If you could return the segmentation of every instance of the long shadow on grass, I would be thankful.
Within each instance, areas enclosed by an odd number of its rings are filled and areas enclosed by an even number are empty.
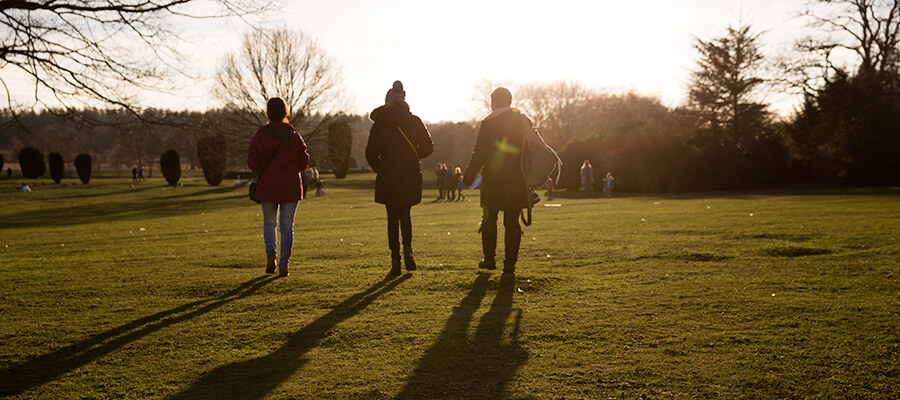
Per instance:
[[[145,200],[139,202],[130,200],[95,204],[88,204],[68,207],[64,206],[27,211],[3,216],[3,228],[59,226],[73,225],[103,221],[131,221],[190,214],[211,209],[220,209],[228,207],[242,207],[236,201],[229,204],[224,203],[237,198],[233,196],[225,197],[190,199],[179,198],[175,199],[162,198]]]
[[[216,194],[220,194],[234,192],[243,189],[242,193],[247,190],[243,185],[237,186],[230,185],[224,186],[214,187],[200,191],[192,192],[185,191],[184,193],[180,193],[163,196],[154,197],[153,200],[161,200],[194,197]]]
[[[303,355],[317,346],[335,326],[359,313],[381,295],[391,290],[411,276],[405,275],[395,279],[386,278],[364,291],[352,296],[338,305],[332,310],[291,335],[283,346],[271,354],[257,358],[225,365],[215,369],[203,376],[188,389],[174,396],[173,399],[258,399],[264,397],[298,370],[308,361]]]
[[[228,303],[247,296],[255,292],[263,286],[277,278],[258,277],[244,283],[238,287],[220,296],[196,301],[148,316],[136,320],[99,334],[92,336],[74,344],[35,358],[0,372],[0,396],[14,396],[32,388],[54,380],[70,371],[85,365],[125,345],[136,341],[163,328],[192,319],[212,311]],[[192,309],[193,311],[178,315]]]
[[[517,370],[528,359],[528,353],[517,343],[522,310],[517,310],[508,342],[505,333],[508,318],[513,312],[512,304],[515,281],[514,275],[502,274],[497,294],[490,308],[482,317],[473,337],[467,337],[467,330],[488,289],[490,274],[479,274],[467,295],[452,313],[436,343],[426,352],[397,399],[475,398],[488,399],[501,399],[506,397],[505,388]]]

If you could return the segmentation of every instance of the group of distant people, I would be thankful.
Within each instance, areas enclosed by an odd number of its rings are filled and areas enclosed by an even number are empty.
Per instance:
[[[518,110],[511,107],[512,95],[506,88],[499,87],[491,93],[491,113],[481,123],[472,156],[464,171],[458,167],[451,172],[443,163],[438,169],[440,199],[464,198],[462,188],[469,187],[480,177],[482,215],[481,232],[483,259],[478,262],[478,269],[497,270],[496,254],[498,217],[502,210],[505,230],[503,272],[510,274],[515,272],[522,232],[519,223],[520,212],[531,205],[532,198],[521,169],[522,151],[520,145],[523,141],[525,128],[532,122]],[[385,205],[387,220],[387,234],[391,260],[389,275],[400,275],[402,262],[408,272],[417,269],[412,247],[411,207],[421,202],[423,181],[421,160],[434,152],[434,145],[430,134],[420,118],[411,113],[402,83],[396,80],[386,94],[384,104],[374,109],[370,114],[372,125],[365,151],[367,163],[376,174],[374,201]],[[263,213],[263,235],[267,259],[265,272],[290,276],[289,261],[292,252],[294,215],[305,190],[299,173],[309,168],[309,156],[304,140],[289,122],[288,107],[280,97],[268,99],[266,108],[267,124],[256,131],[248,151],[247,166],[259,176],[254,196],[260,200]],[[280,254],[276,255],[276,226],[281,232]]]
[[[585,160],[580,170],[581,178],[581,183],[586,197],[590,197],[592,193],[593,185],[595,182],[592,166],[589,160]],[[611,197],[615,179],[610,171],[607,173],[602,180],[601,187],[606,197]]]
[[[301,180],[303,187],[304,198],[306,198],[306,193],[308,193],[308,188],[312,186],[316,188],[316,192],[315,196],[318,197],[324,195],[324,180],[320,177],[318,169],[315,167],[310,167],[305,171],[301,172]]]
[[[439,192],[438,197],[435,201],[461,201],[465,199],[463,192],[464,189],[462,168],[458,167],[454,167],[452,174],[446,163],[438,163],[435,171],[436,177],[436,186]]]
[[[132,172],[133,180],[132,182],[143,181],[145,180],[144,175],[144,171],[143,167],[137,168],[139,167],[133,167],[131,171]]]

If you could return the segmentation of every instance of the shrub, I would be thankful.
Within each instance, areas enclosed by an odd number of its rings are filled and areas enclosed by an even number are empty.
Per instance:
[[[64,167],[64,162],[62,157],[59,153],[53,152],[49,154],[48,159],[50,176],[55,183],[60,183],[63,177]]]
[[[177,151],[173,149],[169,149],[160,156],[160,168],[163,175],[167,182],[172,186],[176,186],[177,183],[181,176],[181,168],[179,156]]]
[[[349,125],[345,120],[328,125],[328,146],[329,158],[333,167],[333,171],[337,179],[345,178],[350,168],[352,141],[352,132]]]
[[[74,161],[74,165],[76,169],[77,174],[79,178],[83,184],[88,184],[90,180],[91,176],[92,168],[92,159],[90,155],[85,153],[82,153],[77,155]]]
[[[212,186],[218,186],[223,179],[226,165],[226,155],[227,147],[225,137],[221,134],[213,134],[202,138],[198,141],[197,148],[197,156],[207,182]]]
[[[44,159],[43,153],[34,147],[24,147],[19,153],[19,162],[22,173],[25,178],[33,179],[42,176],[46,171],[46,165]]]

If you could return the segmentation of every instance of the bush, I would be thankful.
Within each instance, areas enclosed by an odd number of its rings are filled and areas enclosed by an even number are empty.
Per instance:
[[[60,183],[63,177],[64,167],[64,162],[62,157],[59,153],[53,152],[49,154],[48,159],[50,176],[55,183]]]
[[[177,151],[173,149],[169,149],[160,156],[160,168],[163,175],[167,182],[172,186],[176,186],[177,183],[181,176],[181,168],[179,156]]]
[[[92,159],[90,155],[85,153],[82,153],[77,155],[74,161],[74,165],[76,169],[77,174],[79,178],[83,184],[88,184],[90,180],[92,171]]]
[[[346,177],[350,167],[352,140],[352,132],[349,125],[345,120],[328,125],[328,146],[329,158],[336,178],[340,179]]]
[[[33,147],[24,147],[19,153],[19,162],[22,173],[25,178],[33,179],[42,176],[46,171],[46,165],[44,159],[43,153]]]
[[[198,141],[197,148],[197,156],[207,182],[212,186],[218,186],[223,179],[226,165],[226,152],[227,150],[225,137],[221,134],[214,134],[202,138]]]

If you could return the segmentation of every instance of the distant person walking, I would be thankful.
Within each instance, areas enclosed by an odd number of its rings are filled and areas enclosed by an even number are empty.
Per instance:
[[[405,92],[401,81],[395,81],[385,96],[385,104],[373,110],[369,115],[373,122],[365,152],[367,161],[376,175],[375,202],[386,205],[388,242],[391,255],[391,275],[401,274],[401,258],[399,236],[402,231],[403,259],[407,271],[415,270],[416,266],[411,245],[412,237],[412,229],[410,213],[412,206],[421,202],[422,190],[422,175],[421,160],[433,152],[432,138],[420,118],[412,114],[405,100]]]
[[[133,183],[138,180],[137,173],[138,171],[136,167],[133,167],[131,171],[133,176]]]
[[[456,183],[454,179],[454,175],[450,168],[445,165],[444,166],[445,173],[444,174],[445,178],[443,183],[444,191],[447,195],[447,201],[454,201],[456,198]]]
[[[463,182],[463,175],[462,171],[460,167],[456,167],[454,171],[454,182],[456,182],[456,191],[458,192],[457,201],[461,201],[465,199],[463,192],[465,186]]]
[[[144,175],[143,171],[144,171],[143,167],[140,167],[138,170],[138,178],[140,181],[144,181]]]
[[[276,222],[281,232],[281,250],[277,262],[280,276],[290,276],[289,261],[292,252],[294,215],[299,201],[304,196],[300,173],[308,168],[309,160],[306,144],[300,135],[288,121],[289,112],[286,104],[280,97],[268,99],[266,112],[268,123],[257,131],[251,142],[248,153],[247,166],[258,175],[258,184],[255,195],[261,201],[263,216],[263,234],[267,258],[266,273],[274,273],[276,265]]]
[[[585,197],[590,197],[592,192],[592,186],[595,181],[593,173],[591,164],[589,160],[585,160],[581,168],[581,183],[585,193]]]
[[[497,227],[498,213],[502,211],[505,230],[505,251],[503,265],[503,273],[514,273],[518,255],[522,232],[518,220],[521,210],[527,207],[530,198],[521,169],[521,147],[525,125],[531,122],[516,109],[511,107],[512,96],[508,89],[499,86],[491,95],[491,104],[492,112],[481,123],[474,150],[464,174],[464,185],[471,186],[479,172],[482,176],[481,189],[482,223],[481,232],[484,258],[479,262],[479,268],[492,270],[496,268],[495,256],[497,237]]]
[[[11,180],[12,176],[12,172],[11,168],[8,167],[7,170],[7,174],[8,180]]]
[[[448,175],[449,173],[447,165],[444,163],[439,163],[436,171],[437,177],[437,187],[439,191],[439,195],[438,200],[450,199],[446,189],[446,180],[449,179]]]
[[[605,177],[604,180],[605,188],[604,186],[604,191],[606,195],[606,197],[611,197],[611,193],[614,185],[614,181],[615,179],[611,173],[612,172],[608,172]]]

